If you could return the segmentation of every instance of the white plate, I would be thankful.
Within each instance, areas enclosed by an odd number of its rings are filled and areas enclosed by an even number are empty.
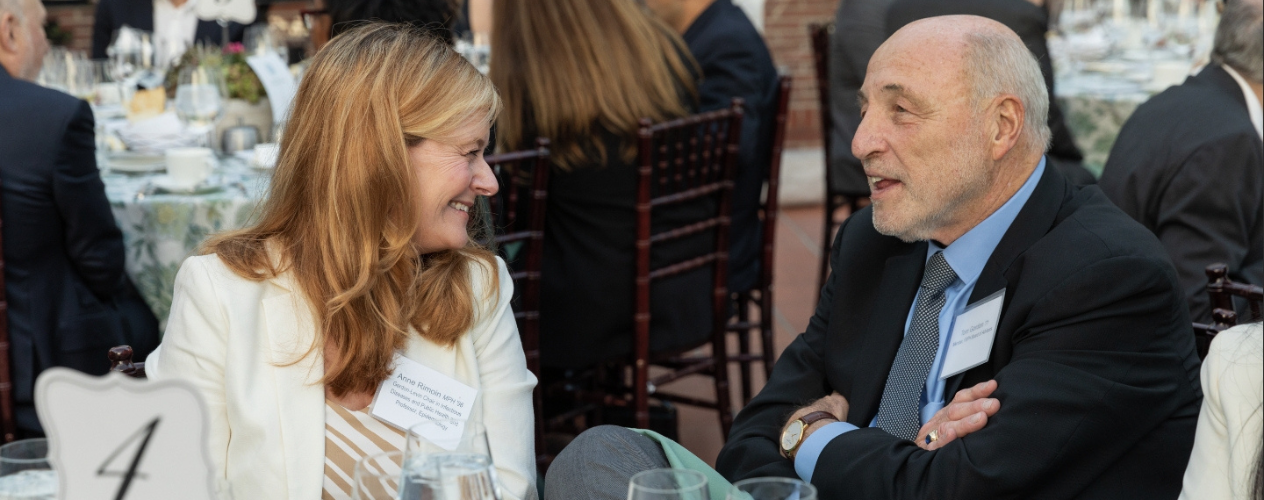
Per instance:
[[[214,192],[223,188],[220,185],[211,183],[209,179],[194,184],[178,181],[169,175],[161,175],[152,179],[153,185],[160,191],[175,194],[200,194]]]
[[[166,169],[165,157],[161,155],[127,152],[112,153],[107,159],[109,169],[115,171],[133,173],[146,173],[162,171]]]

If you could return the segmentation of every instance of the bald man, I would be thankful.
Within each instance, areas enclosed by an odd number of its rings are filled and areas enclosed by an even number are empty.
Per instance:
[[[1193,340],[1175,272],[1155,236],[1112,205],[1096,187],[1076,188],[1046,163],[1048,95],[1037,63],[1015,34],[997,22],[974,16],[948,16],[916,21],[899,30],[874,53],[859,93],[862,116],[851,150],[863,163],[874,203],[844,223],[832,248],[832,273],[807,330],[785,349],[767,385],[738,416],[715,469],[729,481],[766,476],[799,477],[817,486],[821,499],[1176,498],[1191,446],[1201,396]],[[617,498],[608,493],[628,486],[612,473],[665,464],[662,449],[632,431],[602,426],[580,436],[551,466],[546,484],[548,498]]]
[[[48,47],[43,28],[47,13],[40,0],[0,0],[0,215],[3,219],[4,286],[7,296],[13,395],[19,438],[43,435],[33,404],[34,380],[46,369],[57,365],[103,376],[108,371],[107,350],[115,345],[130,344],[144,356],[158,344],[158,322],[124,272],[124,243],[109,206],[95,160],[94,123],[90,106],[83,100],[33,83]]]

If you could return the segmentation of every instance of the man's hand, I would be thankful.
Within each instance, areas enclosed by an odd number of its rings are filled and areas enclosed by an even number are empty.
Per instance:
[[[996,414],[1000,407],[999,399],[988,398],[998,386],[994,379],[958,392],[951,403],[940,410],[920,429],[915,442],[918,446],[928,451],[939,449],[954,440],[980,430],[986,425],[988,418]],[[936,430],[936,440],[927,444],[926,436]]]
[[[817,400],[793,413],[783,425],[782,433],[784,433],[789,424],[813,412],[824,411],[834,415],[838,420],[823,419],[812,424],[805,429],[803,435],[805,441],[811,433],[823,426],[838,421],[845,421],[849,410],[849,404],[846,398],[835,392],[827,396]]]

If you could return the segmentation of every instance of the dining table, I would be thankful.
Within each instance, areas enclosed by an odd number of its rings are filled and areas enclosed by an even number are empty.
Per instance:
[[[202,246],[212,234],[245,227],[251,220],[268,190],[271,177],[271,170],[251,167],[247,162],[232,156],[219,156],[209,178],[201,185],[189,191],[170,192],[161,188],[164,171],[156,163],[149,169],[129,168],[128,172],[110,167],[111,159],[107,157],[99,160],[103,166],[102,175],[108,200],[117,225],[121,229],[126,252],[126,271],[164,329],[170,311],[176,275],[185,258],[199,254]]]

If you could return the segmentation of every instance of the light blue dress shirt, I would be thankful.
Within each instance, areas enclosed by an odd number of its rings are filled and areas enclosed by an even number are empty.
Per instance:
[[[926,258],[927,262],[936,252],[942,251],[945,259],[958,277],[945,291],[946,299],[938,318],[940,339],[938,352],[931,366],[921,398],[921,421],[924,426],[945,404],[944,398],[945,380],[939,377],[954,321],[967,307],[967,302],[982,271],[993,251],[1033,192],[1046,167],[1046,160],[1042,157],[1036,169],[1013,196],[990,216],[945,248],[931,242],[928,246]],[[810,482],[821,452],[831,440],[858,427],[846,422],[835,422],[824,426],[814,432],[802,443],[794,461],[795,471],[805,481]],[[906,334],[917,306],[916,299],[909,310],[904,329]],[[872,420],[868,426],[875,426]]]

